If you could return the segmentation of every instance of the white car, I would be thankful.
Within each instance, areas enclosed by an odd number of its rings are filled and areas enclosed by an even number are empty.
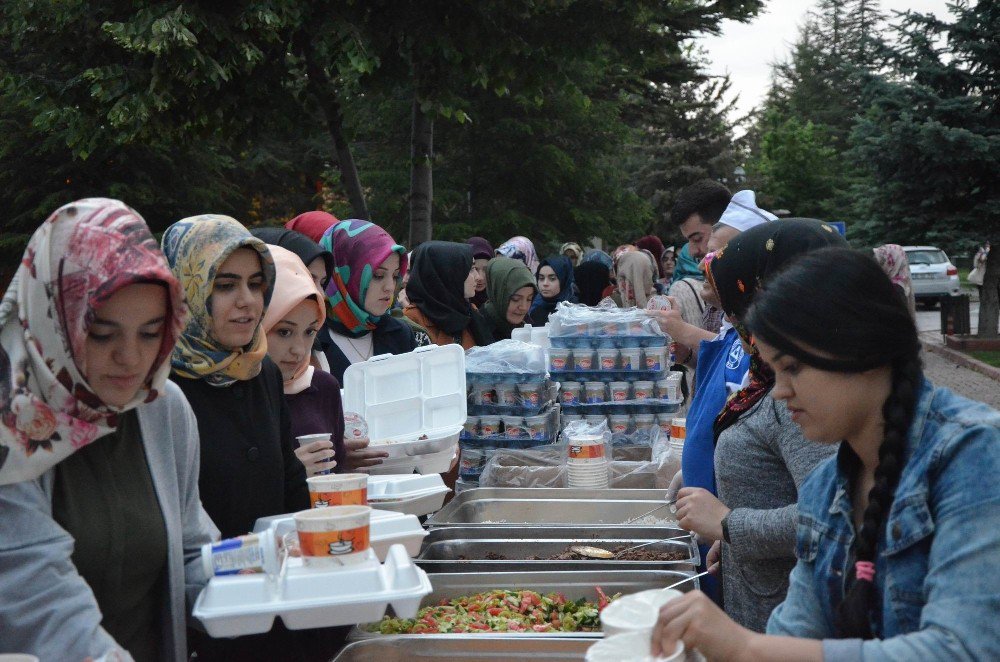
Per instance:
[[[957,269],[950,261],[947,255],[940,248],[929,246],[904,246],[911,274],[911,278],[914,294],[918,303],[924,303],[931,307],[935,306],[942,297],[958,295],[961,290]]]

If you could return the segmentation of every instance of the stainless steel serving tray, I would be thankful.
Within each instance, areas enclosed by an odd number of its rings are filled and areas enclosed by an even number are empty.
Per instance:
[[[424,540],[420,552],[415,559],[418,565],[430,573],[479,572],[508,572],[590,570],[694,570],[700,562],[700,552],[692,539],[658,542],[642,549],[653,551],[683,551],[686,555],[686,560],[668,561],[578,560],[527,560],[527,556],[559,554],[570,545],[594,545],[609,550],[619,545],[634,545],[685,534],[683,530],[671,530],[660,527],[648,527],[640,528],[628,526],[591,529],[585,533],[558,528],[531,527],[523,529],[476,527],[446,527],[433,529]],[[488,551],[508,556],[508,560],[489,560],[484,557]]]
[[[589,490],[566,488],[478,488],[464,491],[424,523],[429,528],[456,526],[511,527],[537,526],[574,528],[620,526],[627,520],[644,514],[665,502],[665,490],[651,489],[621,489]],[[648,516],[664,521],[658,524],[640,523],[624,526],[677,528],[677,523],[668,506]]]
[[[594,644],[594,638],[514,638],[501,635],[479,634],[470,635],[456,634],[452,635],[428,635],[406,636],[389,635],[348,644],[332,662],[410,662],[415,659],[424,662],[455,662],[459,660],[477,660],[505,662],[512,660],[529,659],[533,662],[559,662],[583,660],[587,649]]]
[[[433,591],[421,601],[421,607],[468,595],[497,589],[532,590],[543,594],[557,592],[562,594],[569,600],[585,599],[596,602],[597,598],[595,587],[600,587],[609,597],[616,593],[629,594],[651,589],[661,588],[691,576],[694,572],[671,570],[641,571],[591,571],[500,572],[496,573],[446,573],[430,575]],[[543,638],[601,638],[602,632],[556,633],[493,633],[493,636]],[[365,639],[393,637],[420,638],[428,635],[386,635],[366,631],[364,623],[351,630],[348,641]],[[698,579],[694,579],[677,587],[683,593],[699,587]]]

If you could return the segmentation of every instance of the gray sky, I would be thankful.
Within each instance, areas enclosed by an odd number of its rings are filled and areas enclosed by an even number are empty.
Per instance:
[[[798,27],[804,22],[806,13],[816,5],[815,0],[768,0],[762,13],[750,23],[744,24],[733,21],[724,21],[722,35],[703,38],[699,41],[710,61],[709,72],[715,74],[731,74],[733,92],[740,94],[736,108],[739,116],[744,115],[763,100],[770,83],[770,65],[787,57],[798,34]],[[892,10],[901,11],[908,9],[947,16],[946,0],[881,0],[882,11],[891,17]]]

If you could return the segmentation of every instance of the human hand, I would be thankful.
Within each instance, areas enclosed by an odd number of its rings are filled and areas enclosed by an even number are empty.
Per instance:
[[[721,540],[716,540],[706,555],[706,564],[708,572],[712,574],[717,575],[719,571],[719,566],[721,558]]]
[[[367,437],[362,439],[355,439],[345,440],[345,445],[347,450],[347,454],[343,461],[346,471],[351,472],[365,471],[370,468],[378,465],[382,463],[383,459],[388,457],[388,452],[383,450],[376,450],[368,448],[370,441]]]
[[[294,451],[297,458],[302,462],[306,469],[307,477],[311,477],[323,471],[328,471],[335,467],[337,463],[331,459],[335,456],[332,440],[316,440],[305,445],[297,447]]]
[[[663,331],[669,335],[675,340],[680,331],[685,323],[681,315],[680,308],[675,298],[670,296],[663,297],[670,302],[670,309],[662,310],[649,311],[650,315],[657,321]]]
[[[721,521],[731,510],[707,490],[700,488],[685,487],[678,491],[678,497],[675,505],[678,522],[685,529],[696,533],[700,539],[706,542],[720,540],[722,536],[722,530]]]
[[[730,619],[713,601],[700,591],[694,590],[668,602],[660,609],[659,616],[652,635],[652,656],[668,655],[676,649],[676,641],[683,640],[686,651],[696,650],[710,660],[739,660],[754,633],[742,627]]]

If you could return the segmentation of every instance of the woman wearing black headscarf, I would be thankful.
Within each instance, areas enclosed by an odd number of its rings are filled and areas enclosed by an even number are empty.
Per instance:
[[[610,271],[608,266],[598,261],[585,261],[574,269],[574,276],[579,292],[580,303],[590,306],[595,306],[602,300],[604,291],[611,286]]]
[[[488,324],[475,307],[467,301],[475,294],[476,277],[473,267],[473,250],[468,244],[438,241],[431,241],[422,244],[414,251],[409,281],[405,289],[410,303],[403,311],[406,316],[426,329],[432,341],[438,345],[461,344],[465,350],[475,346],[487,345],[494,341]]]
[[[569,258],[560,255],[548,257],[540,262],[536,274],[538,292],[528,314],[536,325],[545,325],[551,313],[555,312],[558,303],[563,302],[578,303],[578,298],[575,290],[573,266]]]
[[[305,235],[297,231],[280,228],[266,227],[250,229],[251,234],[268,244],[279,246],[297,255],[306,266],[318,288],[324,290],[331,276],[333,267],[333,257],[331,253]]]

